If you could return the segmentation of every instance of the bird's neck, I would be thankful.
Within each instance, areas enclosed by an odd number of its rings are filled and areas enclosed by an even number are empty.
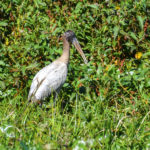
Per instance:
[[[63,53],[59,59],[60,61],[65,63],[68,64],[69,63],[70,49],[70,44],[64,37],[63,42]]]

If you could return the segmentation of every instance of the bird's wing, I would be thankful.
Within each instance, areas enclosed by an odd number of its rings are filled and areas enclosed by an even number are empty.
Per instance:
[[[58,63],[53,62],[53,63],[45,67],[37,73],[32,82],[29,94],[28,99],[31,99],[32,96],[39,100],[40,100],[48,96],[51,92],[56,90],[65,82],[67,74],[67,66],[66,64],[57,62]]]
[[[37,93],[38,88],[42,82],[46,77],[49,71],[51,70],[51,72],[54,68],[54,67],[53,63],[49,65],[40,70],[34,77],[31,85],[28,97],[28,99],[29,101],[34,94],[35,96],[36,91]]]

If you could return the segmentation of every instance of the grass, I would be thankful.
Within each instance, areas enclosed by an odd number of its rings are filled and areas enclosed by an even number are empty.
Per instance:
[[[51,148],[62,149],[79,147],[85,149],[93,148],[98,149],[122,149],[126,148],[135,149],[149,149],[149,116],[150,112],[146,101],[142,100],[141,101],[135,96],[133,103],[125,97],[118,97],[114,96],[114,101],[110,102],[107,98],[102,98],[102,97],[90,99],[85,94],[84,96],[76,93],[73,100],[63,97],[59,97],[56,107],[51,106],[49,105],[53,103],[53,99],[41,108],[42,107],[29,105],[28,109],[26,103],[22,103],[21,96],[12,100],[3,100],[0,107],[3,108],[0,112],[1,124],[1,149],[13,148],[18,149],[34,149],[32,148],[41,149],[47,149]],[[123,101],[120,105],[118,101]],[[61,92],[60,96],[64,94]],[[63,103],[65,103],[63,107],[62,106]]]
[[[0,38],[1,39],[0,46],[0,149],[63,149],[116,149],[150,149],[150,73],[149,69],[150,65],[149,60],[150,48],[150,27],[148,13],[150,9],[150,5],[148,1],[144,0],[134,2],[130,0],[124,1],[104,1],[100,2],[96,0],[92,2],[85,0],[78,2],[71,0],[67,2],[55,1],[29,1],[15,0],[13,1],[1,1]],[[73,47],[71,49],[70,61],[67,80],[62,89],[57,100],[55,108],[53,105],[53,96],[49,97],[49,101],[45,102],[42,107],[28,104],[27,97],[32,80],[36,72],[60,56],[62,52],[62,41],[59,41],[59,35],[69,29],[73,30],[76,34],[79,41],[88,60],[88,65],[84,65],[82,60]]]

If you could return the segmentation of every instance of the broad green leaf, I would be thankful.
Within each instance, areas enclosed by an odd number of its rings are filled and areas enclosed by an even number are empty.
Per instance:
[[[30,69],[28,70],[36,68],[38,65],[37,63],[32,63],[34,64],[31,64],[25,68],[28,69]]]
[[[119,26],[115,26],[113,30],[114,32],[114,41],[118,35],[119,30]]]
[[[137,16],[137,20],[138,19],[141,30],[143,30],[143,26],[144,22],[143,18],[141,16]]]
[[[136,33],[130,32],[130,36],[135,40],[137,41],[138,40],[135,34]]]
[[[86,5],[89,7],[96,9],[98,9],[98,5],[96,4],[92,4],[90,5]]]
[[[1,66],[5,66],[5,62],[1,60],[0,59],[0,64]]]
[[[147,52],[143,54],[143,57],[149,57],[150,56],[150,52]]]
[[[0,81],[0,88],[4,90],[6,88],[5,83],[6,82]]]
[[[1,21],[0,22],[0,26],[7,26],[9,24],[7,22]]]

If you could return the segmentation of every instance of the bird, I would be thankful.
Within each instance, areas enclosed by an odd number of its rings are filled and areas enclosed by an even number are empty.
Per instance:
[[[65,82],[67,77],[69,60],[70,54],[70,48],[72,44],[73,44],[83,59],[85,64],[89,63],[88,62],[82,49],[77,39],[75,34],[72,30],[68,30],[62,35],[63,45],[63,52],[61,56],[50,64],[46,66],[37,73],[33,79],[29,92],[28,97],[28,101],[35,103],[39,103],[41,102],[52,94],[53,92],[58,93]]]

